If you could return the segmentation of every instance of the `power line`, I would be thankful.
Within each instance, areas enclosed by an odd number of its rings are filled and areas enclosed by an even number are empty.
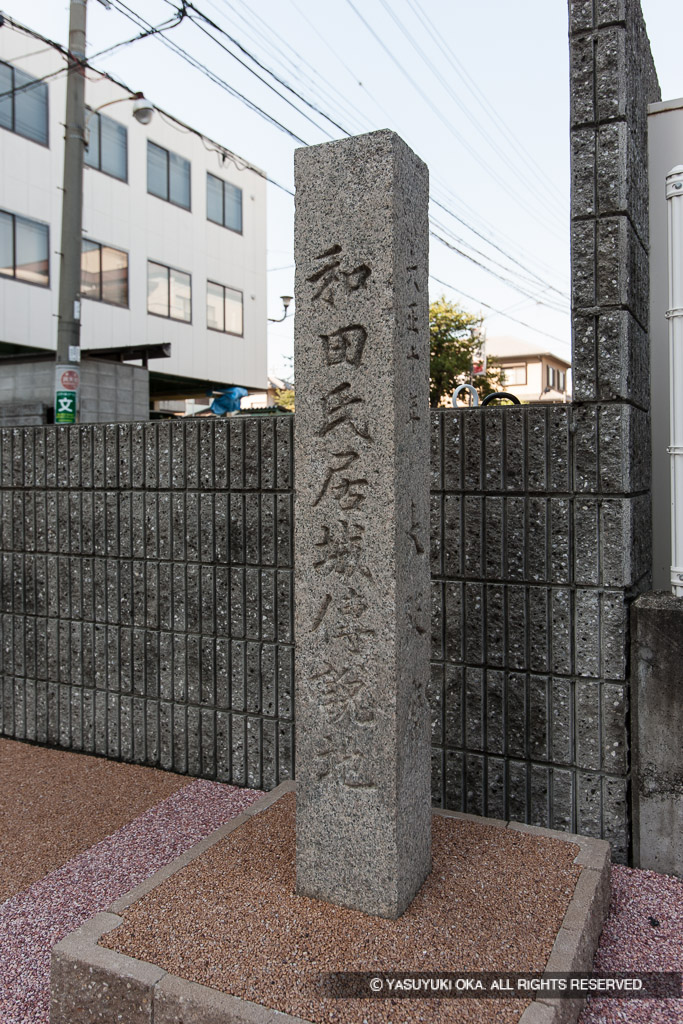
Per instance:
[[[466,246],[473,252],[497,266],[509,274],[513,274],[530,286],[536,288],[541,287],[540,295],[546,291],[551,290],[569,303],[569,295],[553,287],[531,271],[526,269],[517,261],[512,261],[523,268],[524,274],[514,270],[492,257],[478,249],[469,242],[457,236],[445,226],[440,224],[433,215],[430,219],[432,226],[449,235],[453,241]],[[506,255],[506,259],[512,259]]]
[[[511,171],[516,174],[523,186],[533,191],[534,187],[532,182],[522,173],[514,168],[506,158],[499,145],[477,118],[473,115],[458,93],[454,91],[446,77],[438,74],[435,67],[434,60],[427,55],[417,41],[414,33],[410,33],[401,19],[395,12],[386,0],[380,0],[381,5],[440,85],[488,144],[496,156],[506,164],[506,172]],[[542,204],[546,210],[554,219],[557,215],[556,208],[556,201],[551,201],[539,195],[536,188],[536,200]]]
[[[271,60],[280,65],[284,73],[289,74],[304,87],[311,89],[313,94],[335,105],[335,101],[328,88],[323,88],[285,53],[278,42],[282,42],[295,56],[297,60],[306,65],[320,81],[323,87],[328,86],[317,70],[301,55],[295,51],[287,41],[281,38],[269,38],[273,34],[268,24],[260,18],[255,10],[248,10],[248,17],[243,14],[228,0],[222,0],[226,10],[219,9],[214,0],[203,0],[224,17],[230,15],[241,22],[237,30],[241,32],[257,46],[261,46],[268,53]],[[258,36],[254,36],[252,29],[256,29]],[[349,116],[348,111],[344,111],[344,116]]]
[[[319,115],[323,117],[344,134],[350,137],[350,133],[331,117],[308,100],[271,70],[264,65],[240,43],[234,37],[230,35],[200,10],[193,3],[187,3],[187,7],[194,11],[197,15],[209,25],[228,39],[243,53],[259,67],[273,78],[281,85],[294,95],[307,106]],[[219,42],[208,31],[206,34],[217,43]],[[221,47],[232,56],[235,57],[226,47]],[[247,67],[242,61],[238,62]],[[252,69],[248,68],[247,69],[253,73]],[[262,82],[264,80],[257,75]]]
[[[524,289],[519,285],[514,284],[508,279],[494,270],[486,266],[479,261],[456,246],[450,243],[432,230],[430,230],[430,235],[435,238],[449,249],[455,252],[520,293],[533,300],[538,304],[546,306],[548,308],[561,313],[569,312],[567,308],[562,308],[537,297]]]
[[[539,262],[536,257],[526,252],[518,245],[517,241],[506,236],[501,232],[499,236],[511,245],[515,245],[519,253],[525,257],[526,262],[522,263],[492,239],[491,235],[479,230],[443,202],[435,197],[433,191],[430,196],[431,201],[442,209],[476,236],[498,251],[513,262],[527,270],[530,262],[535,261],[537,265],[547,272],[554,273],[554,270],[547,265]],[[490,232],[494,232],[495,228],[457,196],[434,175],[434,180],[443,193],[454,202],[463,207],[489,229]]]
[[[57,51],[64,59],[80,65],[84,69],[90,66],[89,61],[84,61],[72,55],[68,49],[58,42],[48,39],[15,21],[9,16],[2,14],[3,21],[13,29],[21,33],[46,42],[47,46],[31,53],[15,58],[17,60],[22,60],[35,55],[47,52],[51,49]],[[146,37],[175,26],[181,21],[184,14],[180,14],[180,18],[168,21],[157,27],[152,26],[149,30],[100,51],[88,59],[94,59]],[[42,82],[50,80],[68,72],[70,67],[67,66],[46,74],[16,88],[0,93],[1,98],[27,90]],[[97,72],[105,77],[110,77],[103,73]]]
[[[190,15],[190,19],[197,28],[250,73],[254,76],[276,95],[296,111],[299,115],[303,117],[316,128],[331,138],[331,135],[319,126],[312,118],[302,111],[290,100],[286,97],[260,75],[254,69],[250,67],[219,40],[209,32]],[[187,4],[187,7],[192,9],[209,24],[221,31],[213,22],[200,12],[192,4]],[[271,74],[277,81],[281,80],[266,68],[263,69],[269,74]],[[264,65],[262,65],[255,61],[261,68]]]
[[[477,231],[477,229],[472,227],[470,223],[463,218],[458,216],[453,210],[443,204],[439,204],[452,216],[457,219],[469,230],[471,230],[480,237],[487,242],[487,244],[492,245],[500,251],[505,257],[508,260],[523,268],[526,274],[530,274],[538,280],[543,285],[544,289],[550,289],[566,297],[566,293],[563,293],[548,282],[544,280],[537,274],[529,269],[529,262],[531,261],[531,257],[528,258],[526,264],[523,264],[513,256],[494,243],[481,232]],[[350,134],[347,129],[345,129],[337,122],[332,119],[323,111],[317,107],[312,108],[318,111],[324,116],[333,124],[346,134]],[[252,12],[250,12],[252,19],[255,15],[262,26],[264,30],[263,34],[264,38],[269,30],[268,25],[260,19]],[[288,47],[296,56],[300,61],[305,60],[303,57],[288,44],[286,44]],[[308,102],[295,89],[293,95],[303,99],[304,102]],[[241,45],[238,40],[226,33],[227,37],[235,41],[236,45]],[[224,0],[224,3],[234,11],[235,11],[234,6],[227,1],[229,0]],[[341,62],[344,69],[347,73],[352,74],[348,66]],[[252,59],[254,55],[244,47],[242,47],[243,51],[249,54]],[[283,51],[277,46],[277,50],[280,55],[284,57]],[[299,10],[293,2],[293,0],[290,0],[295,10]],[[275,75],[275,79],[279,82],[284,81]],[[474,216],[478,216],[475,211],[469,210]],[[320,36],[320,33],[317,33],[324,43],[325,42],[324,37]],[[219,25],[216,31],[223,32]],[[237,12],[236,12],[241,19],[247,21]],[[274,74],[270,69],[266,69],[270,74]],[[439,201],[433,196],[433,200],[438,203]],[[459,198],[457,201],[466,206]],[[172,3],[172,0],[166,0],[167,3]],[[263,69],[266,65],[260,64]],[[315,26],[310,26],[316,31]],[[486,255],[485,258],[492,259]],[[196,7],[195,5],[195,10],[199,10]],[[211,2],[211,0],[207,0],[207,2]],[[373,99],[373,103],[377,101]],[[286,82],[284,87],[287,87]],[[216,23],[211,22],[212,25]]]
[[[161,34],[157,34],[156,38],[193,67],[201,72],[212,81],[231,95],[244,103],[251,110],[304,146],[309,145],[306,141],[229,84],[199,60],[193,57],[181,47]],[[144,21],[121,0],[111,0],[112,4],[118,12],[140,25],[145,25]]]
[[[347,3],[392,61],[422,98],[427,105],[463,148],[487,171],[500,187],[515,199],[534,219],[539,220],[536,209],[503,183],[500,176],[473,148],[468,142],[443,115],[441,111],[433,102],[431,98],[420,86],[396,57],[358,9],[352,0],[346,0]],[[556,234],[545,221],[540,221],[549,232]]]
[[[451,48],[445,46],[443,38],[434,28],[432,21],[425,13],[418,0],[405,0],[424,26],[434,42],[448,62],[448,66],[453,69],[469,90],[481,108],[500,132],[504,134],[512,148],[527,165],[533,173],[537,175],[538,179],[555,198],[564,202],[565,198],[555,186],[548,180],[541,167],[519,143],[497,111]]]
[[[566,341],[539,329],[483,301],[472,296],[453,285],[443,281],[430,273],[429,277],[441,285],[454,291],[471,301],[511,320],[535,332],[560,343],[566,345]]]
[[[276,187],[293,197],[295,192],[268,176],[264,172],[220,145],[216,144],[212,150],[220,155],[231,158],[240,170],[249,169]],[[21,33],[46,43],[47,47],[55,50],[67,59],[70,52],[59,43],[15,21],[8,16],[4,15],[5,22],[12,28]],[[199,131],[185,124],[155,105],[155,109],[160,116],[175,127],[198,136],[205,143],[211,141]],[[83,68],[94,71],[98,79],[107,79],[133,97],[135,92],[108,72],[93,68],[87,60],[82,63]],[[20,91],[24,88],[29,88],[40,82],[65,74],[69,67],[64,67],[48,74],[14,90],[0,94],[0,98],[11,93]],[[126,42],[133,42],[142,37],[136,36]],[[99,55],[108,52],[108,50],[99,51]],[[113,49],[124,44],[116,44]]]
[[[549,305],[551,308],[555,308],[548,303],[541,300],[535,295],[532,295],[513,281],[508,278],[506,278],[480,263],[472,257],[463,252],[443,239],[438,234],[434,233],[438,240],[452,249],[478,265],[511,287],[527,297],[532,299],[537,302],[541,302],[545,305]],[[212,80],[222,82],[226,86],[228,86],[204,65],[198,61],[176,44],[168,40],[164,36],[160,35],[158,37],[165,45],[169,45],[195,67],[202,69]],[[122,0],[113,0],[117,9],[123,8],[127,11],[131,11]],[[282,188],[282,190],[287,192],[290,191],[276,183],[276,187]],[[295,137],[305,145],[308,145],[305,141],[296,136]],[[144,19],[140,19],[139,16],[135,15],[139,22],[144,22]],[[287,129],[281,126],[289,134],[294,134]],[[268,118],[271,116],[262,112]],[[245,101],[251,105],[251,101]],[[130,12],[129,17],[134,12]]]
[[[431,194],[430,199],[435,205],[439,207],[464,226],[474,234],[514,263],[524,269],[528,270],[528,266],[515,258],[500,246],[475,228],[443,203],[437,199]],[[564,291],[559,293],[568,298],[568,294]],[[552,290],[558,291],[557,288]]]
[[[176,8],[176,17],[168,22],[164,22],[159,26],[152,26],[134,12],[121,0],[115,0],[117,10],[124,15],[138,24],[144,26],[144,31],[125,43],[133,42],[148,35],[157,34],[162,42],[178,55],[182,56],[193,66],[201,70],[211,78],[214,82],[221,83],[225,86],[228,86],[204,65],[181,47],[162,36],[160,33],[167,29],[176,25],[182,19],[183,13],[183,9]],[[460,255],[470,260],[481,268],[487,271],[497,277],[510,287],[516,290],[521,294],[535,302],[540,302],[553,308],[549,303],[530,293],[521,287],[514,280],[497,273],[457,247],[451,244],[440,236],[437,232],[433,232],[434,236],[443,244]],[[172,121],[186,131],[192,131],[204,141],[204,136],[199,132],[184,125],[176,119],[161,112],[160,113],[164,116]],[[294,193],[288,188],[273,179],[267,178],[274,186],[280,189],[292,197]],[[217,153],[225,158],[225,156],[230,156],[237,164],[237,158],[221,147],[217,147],[211,146]],[[488,256],[475,248],[474,252],[505,270],[509,269],[498,263]],[[254,104],[241,94],[234,90],[238,97],[244,101],[253,108]],[[268,120],[275,121],[266,112],[258,109]],[[436,202],[452,215],[456,216],[443,204]],[[283,128],[288,134],[292,135],[294,134],[277,122],[278,126]],[[58,44],[54,44],[56,49],[63,50]],[[457,240],[462,244],[469,244],[460,239]],[[301,139],[296,136],[293,136],[299,141],[306,143]],[[507,259],[514,259],[503,252]],[[117,44],[112,49],[124,44]],[[552,288],[552,286],[546,285],[546,287]],[[441,230],[446,230],[441,226]],[[195,11],[194,5],[191,5]],[[63,72],[60,70],[57,74]],[[465,225],[469,227],[466,222]],[[247,166],[245,162],[244,166]],[[494,244],[489,242],[488,244]]]

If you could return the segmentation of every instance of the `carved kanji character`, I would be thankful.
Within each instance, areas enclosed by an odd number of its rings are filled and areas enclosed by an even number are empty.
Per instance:
[[[324,569],[327,574],[334,572],[347,577],[352,577],[358,572],[371,579],[371,572],[362,562],[362,540],[365,527],[358,523],[349,524],[348,520],[339,520],[335,527],[323,526],[323,538],[314,545],[320,549],[321,556],[319,560],[314,563],[314,567]]]
[[[360,364],[367,337],[367,331],[361,325],[353,324],[326,335],[321,335],[325,357],[327,365],[336,365],[345,361],[350,365],[356,367]]]
[[[342,452],[333,453],[332,458],[338,460],[338,464],[329,467],[321,491],[313,503],[313,507],[317,506],[328,491],[344,511],[356,509],[366,499],[365,489],[369,483],[365,477],[353,477],[344,473],[356,461],[361,457],[357,452],[350,450]]]
[[[411,501],[411,528],[407,533],[415,545],[416,553],[421,555],[424,551],[424,546],[419,536],[419,532],[422,528],[420,523],[416,516],[415,503]]]
[[[338,427],[345,425],[355,434],[367,440],[371,440],[367,422],[359,425],[354,418],[354,406],[365,404],[365,400],[351,394],[351,385],[347,383],[342,383],[323,396],[321,400],[323,415],[323,425],[318,432],[318,436],[325,436]]]
[[[365,264],[361,264],[350,270],[342,270],[340,256],[342,249],[340,245],[335,245],[320,254],[316,259],[326,261],[322,266],[307,278],[309,282],[318,286],[314,292],[313,299],[321,299],[334,307],[337,291],[340,289],[347,294],[364,286],[371,273],[370,268]]]

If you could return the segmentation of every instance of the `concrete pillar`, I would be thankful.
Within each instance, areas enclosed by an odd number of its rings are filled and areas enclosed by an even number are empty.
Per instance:
[[[394,919],[408,906],[430,869],[430,744],[426,691],[429,667],[429,618],[428,215],[428,170],[395,133],[382,131],[296,151],[296,270],[295,593],[297,813],[297,892]]]
[[[683,600],[666,593],[651,593],[640,597],[632,607],[632,768],[633,866],[683,877]]]

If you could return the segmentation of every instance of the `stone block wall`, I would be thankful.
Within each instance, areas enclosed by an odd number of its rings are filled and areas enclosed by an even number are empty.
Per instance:
[[[649,508],[646,467],[634,454],[645,445],[646,418],[631,418],[615,407],[598,414],[580,407],[549,406],[433,412],[431,559],[433,599],[431,691],[434,801],[446,807],[604,837],[611,842],[616,859],[627,858],[630,829],[628,798],[627,586],[634,589],[648,572],[646,543]],[[615,472],[614,451],[632,450],[628,499],[624,497],[624,475]]]
[[[571,413],[574,449],[573,468],[576,644],[575,671],[585,682],[575,684],[582,704],[577,703],[577,762],[594,770],[614,765],[620,781],[605,776],[600,793],[588,791],[597,808],[602,803],[602,831],[614,843],[617,860],[629,856],[630,818],[630,749],[610,734],[611,723],[621,718],[628,724],[629,690],[627,607],[638,594],[651,588],[649,313],[649,263],[647,105],[661,97],[639,0],[569,0],[570,73],[571,227],[574,407]],[[578,801],[576,822],[581,826],[585,816]],[[584,813],[593,821],[595,813],[587,807]],[[597,614],[599,630],[590,628]],[[599,588],[584,593],[584,586]]]
[[[660,95],[638,0],[570,0],[572,200],[573,407],[443,411],[432,415],[432,731],[434,800],[447,806],[606,837],[616,860],[627,860],[631,841],[629,719],[628,604],[650,586],[647,153],[646,109]],[[2,734],[267,788],[293,772],[292,689],[292,420],[252,417],[232,421],[9,429],[0,430]]]
[[[228,423],[212,421],[5,429],[0,432],[1,532],[2,734],[266,789],[293,773],[292,418],[238,417]],[[623,478],[612,473],[611,449],[643,446],[629,418],[591,420],[584,408],[554,407],[448,410],[432,413],[431,560],[433,602],[431,686],[433,799],[446,807],[605,836],[624,860],[629,836],[625,579],[639,581],[645,552],[638,538],[648,513],[645,470],[634,456],[631,480],[637,498],[623,498]],[[601,431],[601,447],[586,445],[586,433]]]
[[[572,298],[574,339],[573,362],[574,402],[591,403],[623,402],[635,409],[649,408],[649,352],[648,337],[649,265],[647,105],[661,98],[639,0],[570,0],[570,97],[572,184]]]
[[[292,537],[292,455],[290,419],[253,418],[216,423],[204,421],[6,429],[0,431],[1,532],[2,734],[266,789],[291,775],[293,762]]]

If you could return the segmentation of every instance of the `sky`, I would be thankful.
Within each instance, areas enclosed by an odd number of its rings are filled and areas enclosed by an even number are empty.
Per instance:
[[[101,68],[173,115],[265,171],[268,177],[268,316],[282,316],[281,294],[293,294],[293,155],[295,148],[383,128],[395,129],[430,168],[430,297],[456,300],[470,312],[483,314],[490,352],[495,336],[515,336],[570,358],[569,279],[569,114],[567,16],[565,0],[335,0],[197,0],[178,25],[144,38],[95,57],[99,52],[176,18],[180,0],[88,0],[88,56]],[[664,100],[683,96],[683,5],[669,0],[641,0]],[[69,4],[63,0],[0,0],[2,11],[64,45],[68,41]],[[282,323],[269,323],[269,370],[279,376],[291,376],[292,316]],[[180,56],[179,48],[212,77]]]

